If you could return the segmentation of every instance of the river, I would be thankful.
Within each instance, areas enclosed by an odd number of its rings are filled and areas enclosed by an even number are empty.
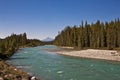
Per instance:
[[[60,55],[50,52],[45,51],[45,49],[59,49],[55,46],[37,46],[39,47],[27,48],[23,48],[18,50],[11,58],[8,62],[14,65],[18,68],[22,69],[30,73],[31,74],[41,78],[43,80],[120,80],[120,62],[107,61],[103,60],[90,59],[80,58],[66,56]]]

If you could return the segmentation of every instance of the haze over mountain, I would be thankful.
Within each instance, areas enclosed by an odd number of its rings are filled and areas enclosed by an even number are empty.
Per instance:
[[[42,40],[44,42],[49,42],[55,40],[52,38],[48,37]]]

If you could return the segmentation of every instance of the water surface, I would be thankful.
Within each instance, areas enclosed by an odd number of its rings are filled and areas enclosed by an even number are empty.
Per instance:
[[[45,51],[45,49],[58,49],[57,47],[53,46],[38,46],[40,47],[29,48],[25,48],[18,50],[18,52],[12,56],[11,60],[9,60],[9,62],[17,67],[22,69],[38,77],[42,78],[42,80],[120,80],[120,62],[116,62],[100,60],[90,59],[78,58],[66,56],[59,55],[54,53]]]

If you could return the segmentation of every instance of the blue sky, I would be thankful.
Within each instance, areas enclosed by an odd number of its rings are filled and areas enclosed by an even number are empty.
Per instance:
[[[13,33],[19,34],[20,33],[26,32],[28,36],[28,38],[34,38],[41,39],[41,40],[47,37],[51,37],[54,38],[58,33],[58,31],[60,31],[69,25],[71,26],[76,25],[80,25],[82,20],[85,21],[87,20],[89,23],[94,22],[97,20],[106,21],[114,20],[116,18],[120,18],[120,0],[0,0],[0,37],[3,38]]]

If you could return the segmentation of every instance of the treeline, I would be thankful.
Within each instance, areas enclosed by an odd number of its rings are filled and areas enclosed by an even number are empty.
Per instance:
[[[76,25],[72,27],[71,26],[67,26],[65,29],[60,32],[59,31],[58,37],[57,35],[54,41],[54,44],[60,46],[69,46],[81,49],[86,48],[102,48],[113,49],[119,47],[120,47],[120,20],[118,19],[113,20],[115,21],[107,22],[103,23],[98,20],[96,23],[88,24],[87,21],[84,23],[83,24],[83,20],[80,26],[76,26]]]
[[[36,39],[27,39],[27,37],[26,33],[22,33],[24,34],[15,35],[17,34],[12,34],[12,35],[7,37],[4,39],[0,39],[0,58],[3,59],[9,58],[11,56],[21,47],[31,47],[41,45],[41,41],[40,41]]]

